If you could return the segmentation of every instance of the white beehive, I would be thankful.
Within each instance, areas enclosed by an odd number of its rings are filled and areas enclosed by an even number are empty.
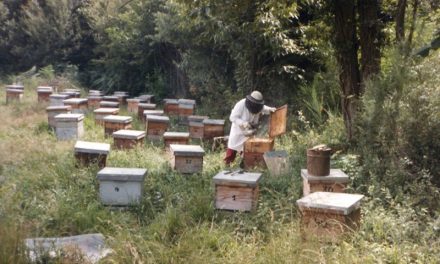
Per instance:
[[[84,114],[60,114],[55,116],[56,130],[56,135],[58,140],[68,140],[77,139],[82,137],[84,133],[84,128],[83,124]]]

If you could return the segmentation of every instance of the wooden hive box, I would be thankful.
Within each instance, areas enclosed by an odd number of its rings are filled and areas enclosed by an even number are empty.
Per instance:
[[[131,168],[124,168],[106,167],[98,172],[97,177],[99,184],[99,194],[101,202],[105,205],[118,206],[127,206],[139,203],[142,198],[143,192],[143,186],[144,180],[147,174],[147,169]]]
[[[100,101],[99,106],[101,108],[119,108],[119,102],[107,101]]]
[[[198,145],[186,145],[172,144],[169,146],[172,157],[171,162],[172,168],[181,173],[188,174],[202,172],[203,168],[203,162],[204,150]]]
[[[50,86],[38,86],[37,89],[37,94],[38,102],[49,102],[50,100],[50,96],[53,92],[53,88]]]
[[[215,186],[215,208],[217,209],[239,211],[253,211],[257,208],[259,193],[259,182],[263,173],[245,172],[241,171],[235,172],[227,171],[223,171],[216,175],[213,179]]]
[[[129,96],[127,92],[119,91],[115,91],[114,94],[118,99],[119,104],[121,105],[125,105],[127,103],[127,99]]]
[[[57,94],[52,94],[49,96],[50,100],[50,106],[64,106],[64,105],[63,101],[69,98],[69,95]]]
[[[6,101],[7,105],[9,103],[16,102],[20,102],[23,96],[23,90],[17,89],[13,89],[9,88],[7,89],[6,90]]]
[[[195,108],[196,102],[195,100],[187,99],[180,99],[178,100],[179,122],[181,124],[188,124],[188,116],[193,115]]]
[[[137,114],[138,112],[138,106],[140,102],[140,100],[135,98],[131,98],[126,100],[127,102],[127,110],[128,112]]]
[[[338,169],[330,169],[330,174],[327,176],[316,176],[310,175],[306,169],[301,169],[301,175],[303,179],[303,196],[306,196],[312,193],[317,192],[336,192],[340,193],[344,192],[346,188],[349,181],[349,177],[342,170]]]
[[[104,130],[105,136],[110,136],[115,132],[119,130],[124,130],[131,129],[132,125],[132,117],[128,116],[110,115],[108,115],[103,118],[104,123]]]
[[[118,96],[110,95],[106,95],[108,96],[103,96],[103,100],[106,101],[113,102],[117,102],[119,105],[119,98]]]
[[[56,116],[60,114],[66,114],[71,113],[71,107],[69,106],[50,106],[46,108],[46,111],[48,115],[48,122],[49,126],[55,129],[56,128],[56,124],[55,117]]]
[[[91,164],[97,164],[99,168],[104,168],[106,165],[106,160],[108,155],[110,151],[110,144],[104,143],[91,142],[81,141],[77,141],[74,147],[75,158],[80,165],[84,166],[88,166]]]
[[[250,138],[245,142],[244,147],[243,158],[244,164],[244,168],[247,169],[257,166],[265,167],[266,165],[264,159],[264,153],[270,151],[274,150],[274,138],[283,134],[286,132],[287,118],[287,105],[285,105],[275,110],[277,111],[270,114],[269,127],[269,138],[262,138],[254,137]]]
[[[119,130],[113,133],[114,144],[116,148],[121,149],[131,149],[136,147],[137,146],[142,146],[143,144],[146,133],[145,131],[133,130]]]
[[[88,101],[88,107],[91,109],[95,109],[100,108],[100,103],[103,99],[103,97],[98,95],[90,95],[87,97]]]
[[[84,127],[83,123],[84,115],[82,114],[75,114],[60,114],[55,116],[56,130],[56,135],[58,140],[69,140],[78,139],[82,137],[84,133]]]
[[[203,135],[204,139],[212,139],[215,137],[220,137],[224,136],[224,132],[225,120],[219,119],[205,119],[204,121],[203,119],[204,130]]]
[[[146,103],[139,103],[137,112],[138,114],[138,118],[144,122],[145,122],[145,116],[144,112],[147,111],[147,113],[155,115],[163,115],[163,110],[155,110],[156,108],[156,104]],[[149,111],[153,111],[154,112],[149,112]]]
[[[99,108],[94,110],[95,119],[95,123],[97,124],[104,125],[104,117],[110,115],[118,115],[119,111],[119,108]]]
[[[146,115],[146,126],[147,138],[151,140],[160,140],[165,132],[167,131],[170,121],[169,117],[167,116],[151,115]]]
[[[187,145],[189,142],[189,133],[187,132],[165,132],[163,135],[164,142],[165,148],[169,148],[169,145],[172,144],[176,144]]]
[[[192,115],[188,116],[188,122],[189,128],[190,138],[197,139],[202,139],[203,137],[204,127],[203,122],[205,119],[209,119],[209,117],[207,116]]]
[[[167,115],[178,115],[179,113],[179,107],[178,100],[176,99],[164,99],[164,113]]]
[[[88,107],[88,100],[85,98],[71,98],[63,101],[63,104],[71,106],[72,110],[72,113],[80,113],[84,114],[87,113]]]
[[[154,95],[144,94],[141,95],[136,98],[139,99],[141,103],[153,103],[154,97]]]
[[[307,237],[311,236],[315,236],[320,239],[330,241],[336,241],[344,232],[357,229],[359,227],[361,215],[360,202],[364,196],[357,194],[336,193],[326,192],[314,192],[298,200],[297,203],[302,215],[301,220],[301,228],[303,236]]]

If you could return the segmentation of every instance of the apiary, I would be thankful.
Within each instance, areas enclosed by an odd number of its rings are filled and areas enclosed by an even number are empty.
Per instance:
[[[176,144],[187,145],[189,142],[189,133],[187,132],[165,132],[163,135],[164,142],[165,148],[168,148],[170,144]]]
[[[69,95],[59,94],[52,94],[49,96],[50,100],[50,106],[64,106],[64,105],[63,101],[69,98]]]
[[[103,118],[104,124],[104,132],[105,136],[110,136],[115,132],[119,130],[126,130],[131,129],[132,125],[132,117],[128,116],[110,115],[108,115]]]
[[[142,198],[143,192],[143,186],[144,180],[147,174],[147,169],[131,168],[124,168],[106,167],[97,173],[97,179],[99,183],[99,194],[101,202],[105,205],[118,206],[127,206],[139,203]]]
[[[94,110],[95,119],[95,123],[97,124],[104,125],[104,117],[110,115],[118,115],[119,111],[119,108],[99,108]]]
[[[305,169],[301,169],[301,176],[303,179],[303,196],[307,196],[311,193],[318,192],[336,192],[340,193],[344,192],[346,188],[349,181],[349,177],[342,170],[338,169],[330,169],[329,175],[325,176],[316,176],[312,175]]]
[[[146,113],[157,115],[163,115],[163,110],[155,110],[156,108],[156,104],[146,103],[139,103],[137,112],[138,114],[138,118],[144,122],[145,122],[145,116],[144,112],[147,111],[154,111],[152,112],[148,112]]]
[[[217,209],[239,211],[253,211],[257,208],[259,193],[259,182],[263,173],[261,173],[238,171],[222,171],[213,177],[213,181],[215,186],[215,208]]]
[[[10,88],[6,89],[6,102],[7,104],[13,102],[20,102],[23,96],[24,91],[19,89],[13,89]]]
[[[80,114],[69,113],[67,114],[60,114],[55,116],[56,134],[58,140],[69,140],[78,139],[82,137],[84,133],[84,127],[83,123],[84,115]]]
[[[190,145],[170,144],[169,148],[172,156],[171,164],[172,168],[181,173],[188,174],[201,172],[203,169],[203,162],[204,150],[198,145]]]
[[[164,99],[164,113],[167,115],[178,115],[179,113],[179,104],[177,99]]]
[[[151,140],[160,140],[165,132],[167,131],[170,121],[169,117],[165,116],[153,115],[146,115],[146,126],[147,138]]]
[[[126,100],[127,102],[127,111],[131,113],[136,113],[134,114],[138,113],[138,106],[140,102],[140,100],[135,98],[131,98]]]
[[[302,215],[301,220],[301,227],[303,235],[308,236],[312,235],[325,240],[334,240],[348,230],[354,230],[358,228],[360,223],[361,213],[360,203],[364,196],[357,194],[338,193],[326,192],[314,192],[298,200],[297,203]]]
[[[88,107],[88,100],[84,98],[71,98],[63,101],[63,104],[66,105],[71,106],[72,110],[71,109],[72,113],[80,113],[84,114],[87,113]]]
[[[119,130],[113,133],[114,146],[118,149],[131,149],[136,147],[137,146],[141,146],[143,145],[146,133],[145,131],[133,130]]]
[[[110,144],[104,143],[91,142],[81,141],[77,141],[74,147],[74,151],[76,160],[77,160],[78,164],[85,166],[89,166],[91,164],[96,164],[100,168],[104,168],[106,165],[106,160],[108,155],[110,151]]]
[[[60,114],[66,114],[71,113],[71,107],[69,106],[50,106],[46,108],[46,111],[48,115],[48,125],[54,129],[56,128],[56,124],[55,117],[56,116]]]
[[[38,86],[37,89],[37,94],[38,102],[49,102],[50,100],[50,96],[53,92],[53,88],[50,86]]]
[[[87,96],[88,101],[88,105],[89,109],[95,109],[100,108],[100,103],[103,99],[103,97],[99,95],[92,95],[94,94]]]
[[[206,139],[212,139],[215,137],[220,137],[224,136],[224,134],[225,120],[219,119],[204,119],[203,122],[204,127],[203,138]]]
[[[119,102],[107,101],[100,101],[99,106],[101,108],[119,108]]]

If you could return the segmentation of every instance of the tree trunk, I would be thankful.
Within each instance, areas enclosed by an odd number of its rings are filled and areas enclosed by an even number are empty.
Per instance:
[[[410,28],[407,41],[408,51],[411,49],[413,37],[414,32],[416,24],[417,15],[419,0],[414,0],[413,2],[412,19]]]
[[[407,3],[407,0],[398,0],[396,13],[395,20],[396,41],[398,43],[402,42],[404,40],[405,36],[405,15]]]
[[[357,110],[357,101],[361,93],[360,86],[360,77],[358,59],[357,55],[358,49],[356,36],[355,5],[355,1],[349,0],[335,0],[332,7],[335,20],[334,29],[334,42],[337,60],[340,66],[340,84],[342,92],[342,108],[347,134],[350,141],[353,137],[353,123],[355,119],[355,115]]]
[[[379,0],[358,0],[358,5],[360,32],[361,64],[361,81],[362,83],[367,80],[371,76],[380,73],[380,61],[381,55],[380,50],[383,42],[381,32],[382,24],[378,16],[380,12],[380,5]],[[361,85],[362,90],[365,85]]]

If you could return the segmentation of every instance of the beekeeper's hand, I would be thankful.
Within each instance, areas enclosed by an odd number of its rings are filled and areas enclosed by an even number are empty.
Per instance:
[[[269,107],[268,110],[273,113],[274,112],[276,111],[276,108],[274,107]]]
[[[244,122],[240,125],[241,129],[246,130],[247,129],[251,129],[251,126],[249,122]]]

